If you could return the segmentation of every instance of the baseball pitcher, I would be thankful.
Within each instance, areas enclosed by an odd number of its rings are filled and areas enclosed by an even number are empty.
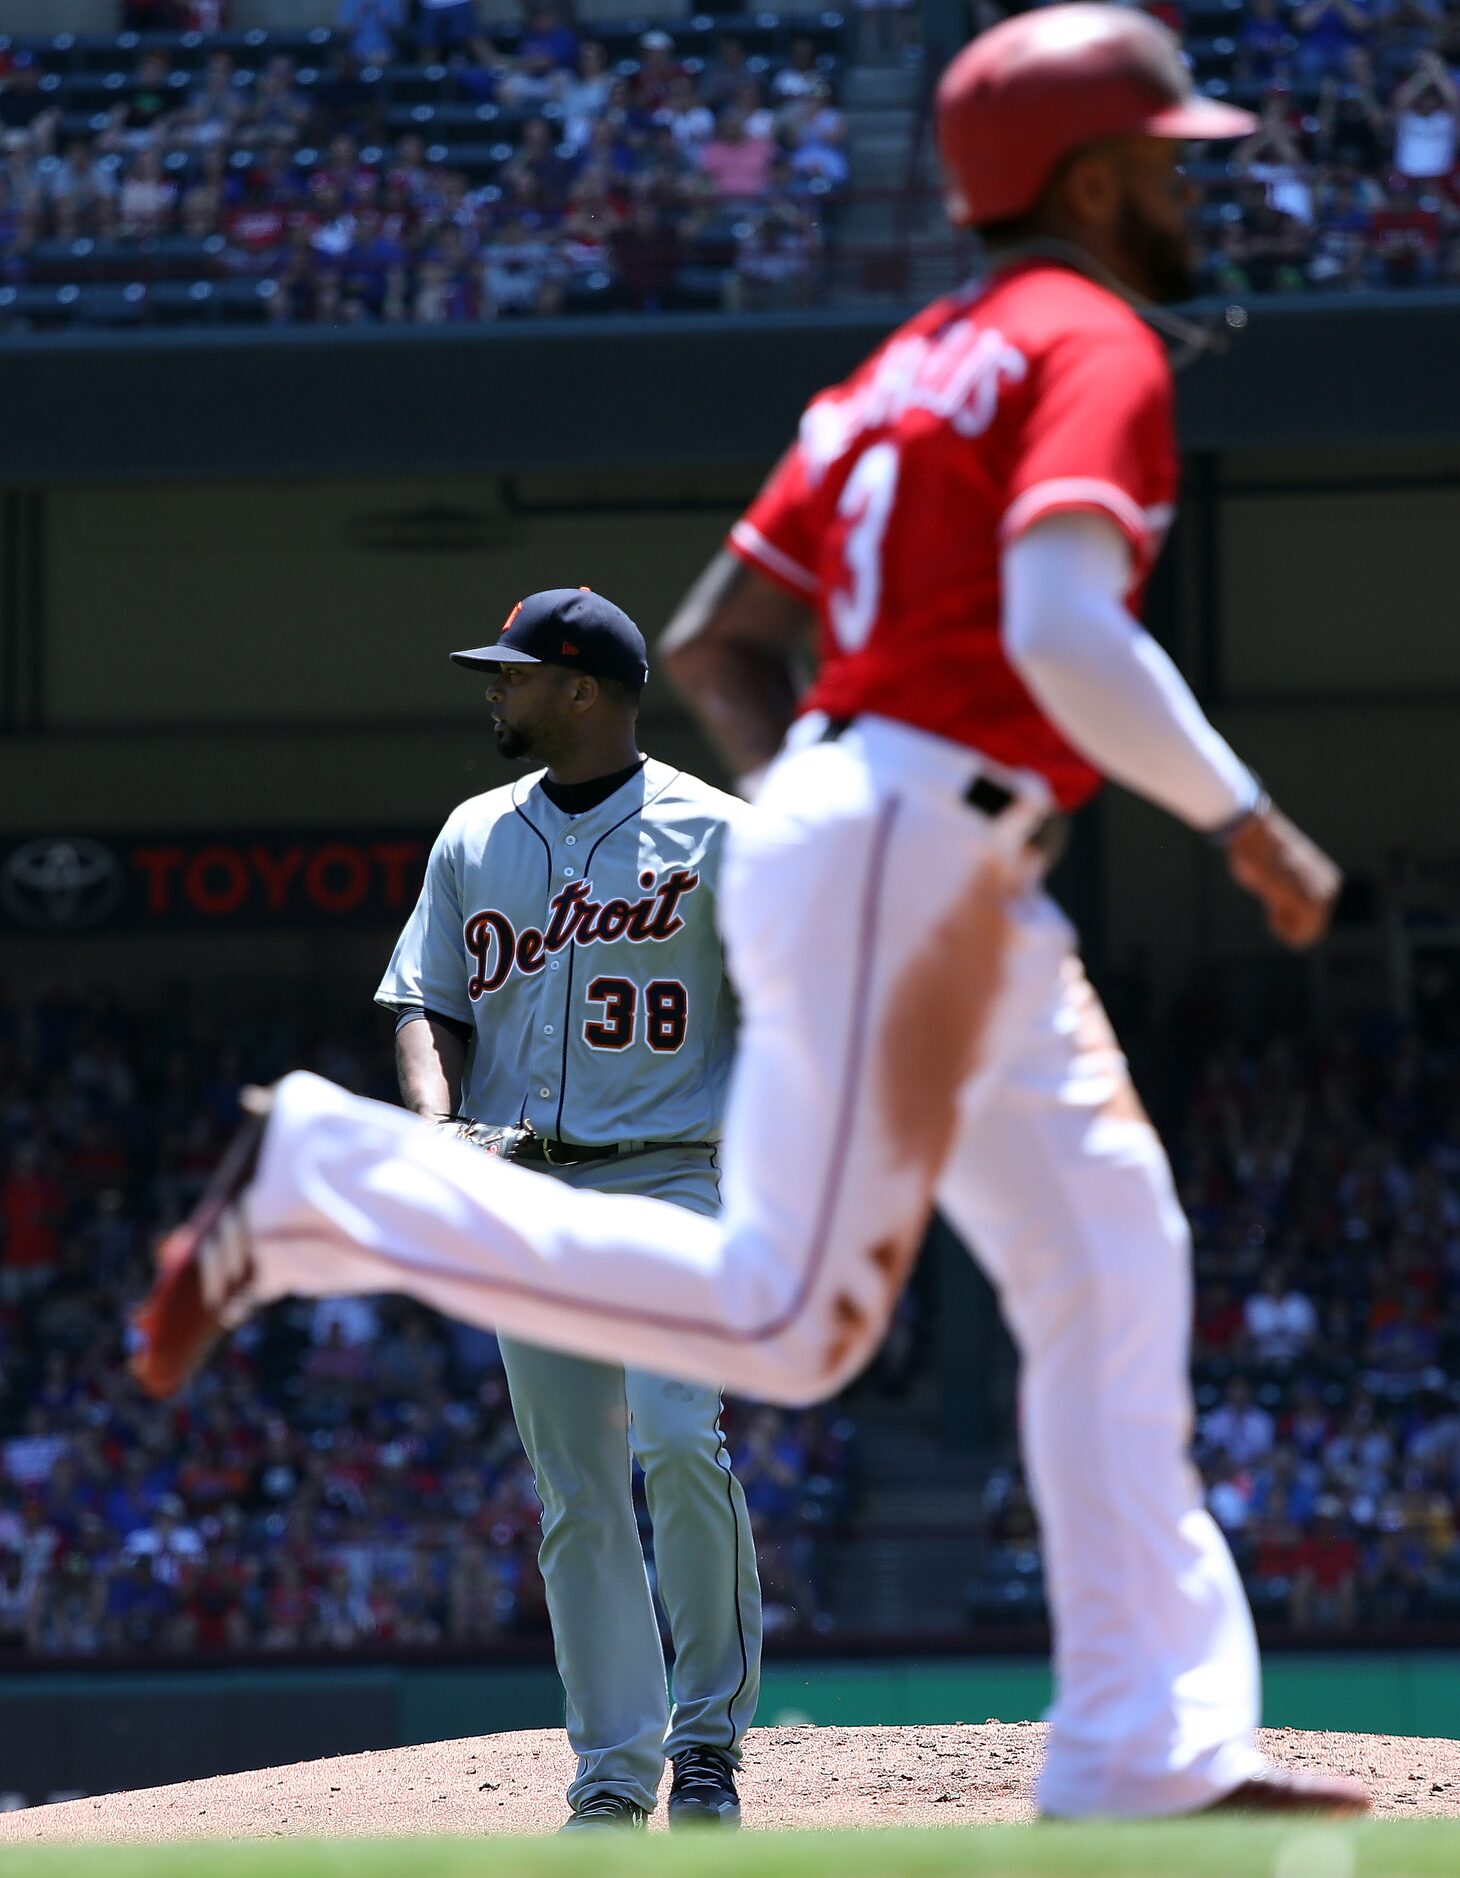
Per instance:
[[[737,1021],[714,915],[727,826],[745,805],[637,752],[635,730],[647,662],[640,632],[619,608],[585,589],[538,592],[517,605],[495,644],[452,655],[457,664],[486,671],[496,744],[504,756],[546,764],[542,772],[462,803],[435,842],[421,894],[376,996],[397,1014],[397,1062],[404,1104],[470,1144],[576,1188],[656,1196],[708,1219],[719,1211],[717,1145]],[[514,1412],[543,1504],[541,1563],[577,1768],[565,1830],[645,1824],[668,1756],[673,1766],[670,1823],[739,1823],[734,1771],[757,1702],[762,1624],[755,1555],[743,1493],[725,1452],[717,1388],[576,1358],[505,1336],[500,1341]],[[673,1716],[668,1713],[664,1664],[630,1490],[629,1446],[644,1470],[659,1583],[675,1649]]]
[[[938,130],[953,219],[979,228],[992,261],[986,278],[916,314],[844,382],[814,398],[788,451],[672,629],[674,673],[740,773],[767,764],[753,821],[732,834],[719,912],[744,1018],[727,1113],[723,1220],[690,1221],[649,1199],[576,1195],[481,1160],[403,1116],[298,1075],[263,1096],[211,1198],[165,1249],[140,1369],[156,1388],[187,1372],[220,1329],[262,1297],[393,1285],[514,1333],[793,1401],[825,1396],[855,1374],[878,1344],[935,1200],[990,1272],[1022,1352],[1022,1439],[1041,1526],[1056,1645],[1056,1693],[1038,1799],[1050,1815],[1145,1817],[1226,1808],[1345,1813],[1368,1803],[1354,1782],[1272,1770],[1257,1753],[1258,1655],[1238,1575],[1188,1461],[1190,1244],[1165,1157],[1043,875],[1062,819],[1110,775],[1211,838],[1284,943],[1310,945],[1327,929],[1338,870],[1279,813],[1138,621],[1141,592],[1177,495],[1170,367],[1149,325],[1191,282],[1179,140],[1233,137],[1252,125],[1246,113],[1197,97],[1173,36],[1139,9],[1070,3],[1021,13],[991,28],[955,59],[939,86]],[[821,671],[796,723],[790,652],[809,629],[820,637]],[[376,1202],[382,1174],[402,1205]]]

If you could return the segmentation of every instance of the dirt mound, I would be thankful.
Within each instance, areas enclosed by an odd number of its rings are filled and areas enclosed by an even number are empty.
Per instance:
[[[574,1765],[561,1732],[534,1730],[321,1760],[37,1808],[0,1817],[0,1843],[48,1841],[162,1842],[192,1838],[295,1837],[551,1831],[566,1816],[562,1795]],[[751,1733],[741,1783],[746,1826],[758,1828],[960,1825],[1031,1820],[1034,1814],[1031,1791],[1045,1732],[1041,1723],[911,1728],[769,1727]],[[1460,1741],[1275,1730],[1263,1734],[1264,1748],[1278,1763],[1354,1774],[1368,1782],[1380,1813],[1405,1818],[1460,1815]]]

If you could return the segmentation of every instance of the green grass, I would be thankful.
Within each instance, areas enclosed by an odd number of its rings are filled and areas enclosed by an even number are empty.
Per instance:
[[[629,1837],[366,1840],[195,1842],[162,1846],[0,1846],[0,1874],[22,1878],[474,1878],[500,1873],[509,1878],[779,1878],[1062,1878],[1440,1878],[1460,1873],[1460,1822],[1372,1823],[1357,1827],[1184,1822],[1160,1825],[1007,1827],[957,1830]]]

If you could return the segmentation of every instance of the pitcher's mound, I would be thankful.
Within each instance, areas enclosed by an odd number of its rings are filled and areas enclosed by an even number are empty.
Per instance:
[[[510,1733],[350,1756],[52,1805],[0,1816],[0,1842],[67,1841],[155,1842],[203,1838],[551,1832],[566,1815],[563,1794],[574,1765],[561,1732]],[[1044,1733],[1042,1723],[902,1728],[772,1727],[752,1731],[740,1783],[747,1827],[826,1828],[955,1825],[1027,1821],[1034,1817],[1032,1790]],[[1263,1732],[1263,1748],[1278,1763],[1356,1775],[1370,1786],[1379,1813],[1404,1818],[1460,1815],[1460,1741],[1275,1730]]]

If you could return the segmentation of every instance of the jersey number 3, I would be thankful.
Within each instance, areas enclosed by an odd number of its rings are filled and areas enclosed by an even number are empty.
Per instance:
[[[884,540],[895,500],[900,466],[897,445],[885,440],[862,453],[842,490],[836,512],[847,524],[843,542],[843,556],[847,579],[829,594],[829,620],[840,649],[851,654],[864,647],[874,628],[881,602]]]
[[[639,987],[625,977],[599,976],[588,985],[587,998],[604,1006],[602,1018],[585,1022],[583,1032],[585,1042],[593,1049],[615,1051],[629,1048],[634,1040],[639,1011]],[[664,1055],[679,1051],[686,1039],[688,1016],[688,991],[679,980],[661,979],[649,982],[643,989],[645,1038],[651,1050]]]

